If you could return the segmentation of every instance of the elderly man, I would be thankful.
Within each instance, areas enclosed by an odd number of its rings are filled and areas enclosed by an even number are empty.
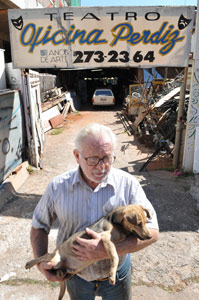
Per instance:
[[[90,240],[76,238],[77,243],[74,244],[73,251],[81,260],[97,258],[97,262],[83,270],[71,279],[66,281],[67,287],[71,300],[94,300],[96,295],[101,296],[103,300],[131,300],[131,263],[129,253],[141,250],[154,242],[158,239],[158,224],[156,214],[152,206],[136,178],[129,174],[121,170],[113,168],[112,165],[115,159],[114,153],[116,146],[116,137],[108,127],[98,124],[92,123],[83,128],[75,138],[75,148],[73,152],[78,164],[77,169],[65,173],[57,177],[50,183],[38,204],[34,212],[32,223],[31,236],[31,240],[34,256],[37,257],[45,254],[48,249],[48,236],[51,226],[57,218],[59,222],[59,228],[57,240],[57,244],[59,245],[74,233],[82,230],[86,228],[87,232],[93,238]],[[140,204],[149,210],[151,217],[147,224],[149,230],[152,238],[147,240],[142,241],[134,236],[129,236],[125,241],[117,243],[117,251],[120,258],[120,262],[118,267],[116,285],[110,285],[108,279],[110,263],[99,234],[87,228],[91,224],[110,212],[119,205]],[[58,280],[52,270],[54,264],[42,262],[38,264],[38,268],[50,282]]]

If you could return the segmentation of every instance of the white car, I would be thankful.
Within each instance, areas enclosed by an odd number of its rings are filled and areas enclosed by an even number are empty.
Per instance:
[[[103,88],[105,89],[96,89],[93,95],[92,102],[93,105],[114,105],[115,103],[115,98],[113,93],[111,89],[107,89]]]

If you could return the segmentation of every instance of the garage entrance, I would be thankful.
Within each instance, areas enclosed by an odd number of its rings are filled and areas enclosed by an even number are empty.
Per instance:
[[[95,89],[102,87],[111,88],[116,96],[116,103],[122,104],[124,99],[128,94],[129,85],[136,83],[142,84],[145,80],[143,68],[182,68],[188,65],[191,42],[191,32],[194,19],[194,7],[172,7],[159,7],[155,10],[151,7],[69,7],[67,8],[27,10],[9,10],[9,17],[13,62],[15,68],[45,70],[50,69],[52,74],[56,74],[61,86],[66,90],[74,91],[79,97],[78,103],[80,107],[90,103]]]

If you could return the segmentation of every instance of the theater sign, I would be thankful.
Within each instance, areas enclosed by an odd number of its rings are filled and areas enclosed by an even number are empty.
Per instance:
[[[40,9],[12,9],[8,12],[13,64],[17,68],[84,68],[115,67],[139,67],[162,66],[187,66],[191,43],[191,37],[194,15],[194,7],[189,7],[184,7],[72,7]]]

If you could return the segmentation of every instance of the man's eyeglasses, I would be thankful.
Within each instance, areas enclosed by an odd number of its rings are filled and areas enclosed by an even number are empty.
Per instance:
[[[95,157],[88,157],[86,158],[82,156],[86,161],[88,166],[94,166],[98,165],[100,161],[103,161],[104,164],[113,164],[115,160],[116,157],[114,156],[104,156],[103,158]]]

